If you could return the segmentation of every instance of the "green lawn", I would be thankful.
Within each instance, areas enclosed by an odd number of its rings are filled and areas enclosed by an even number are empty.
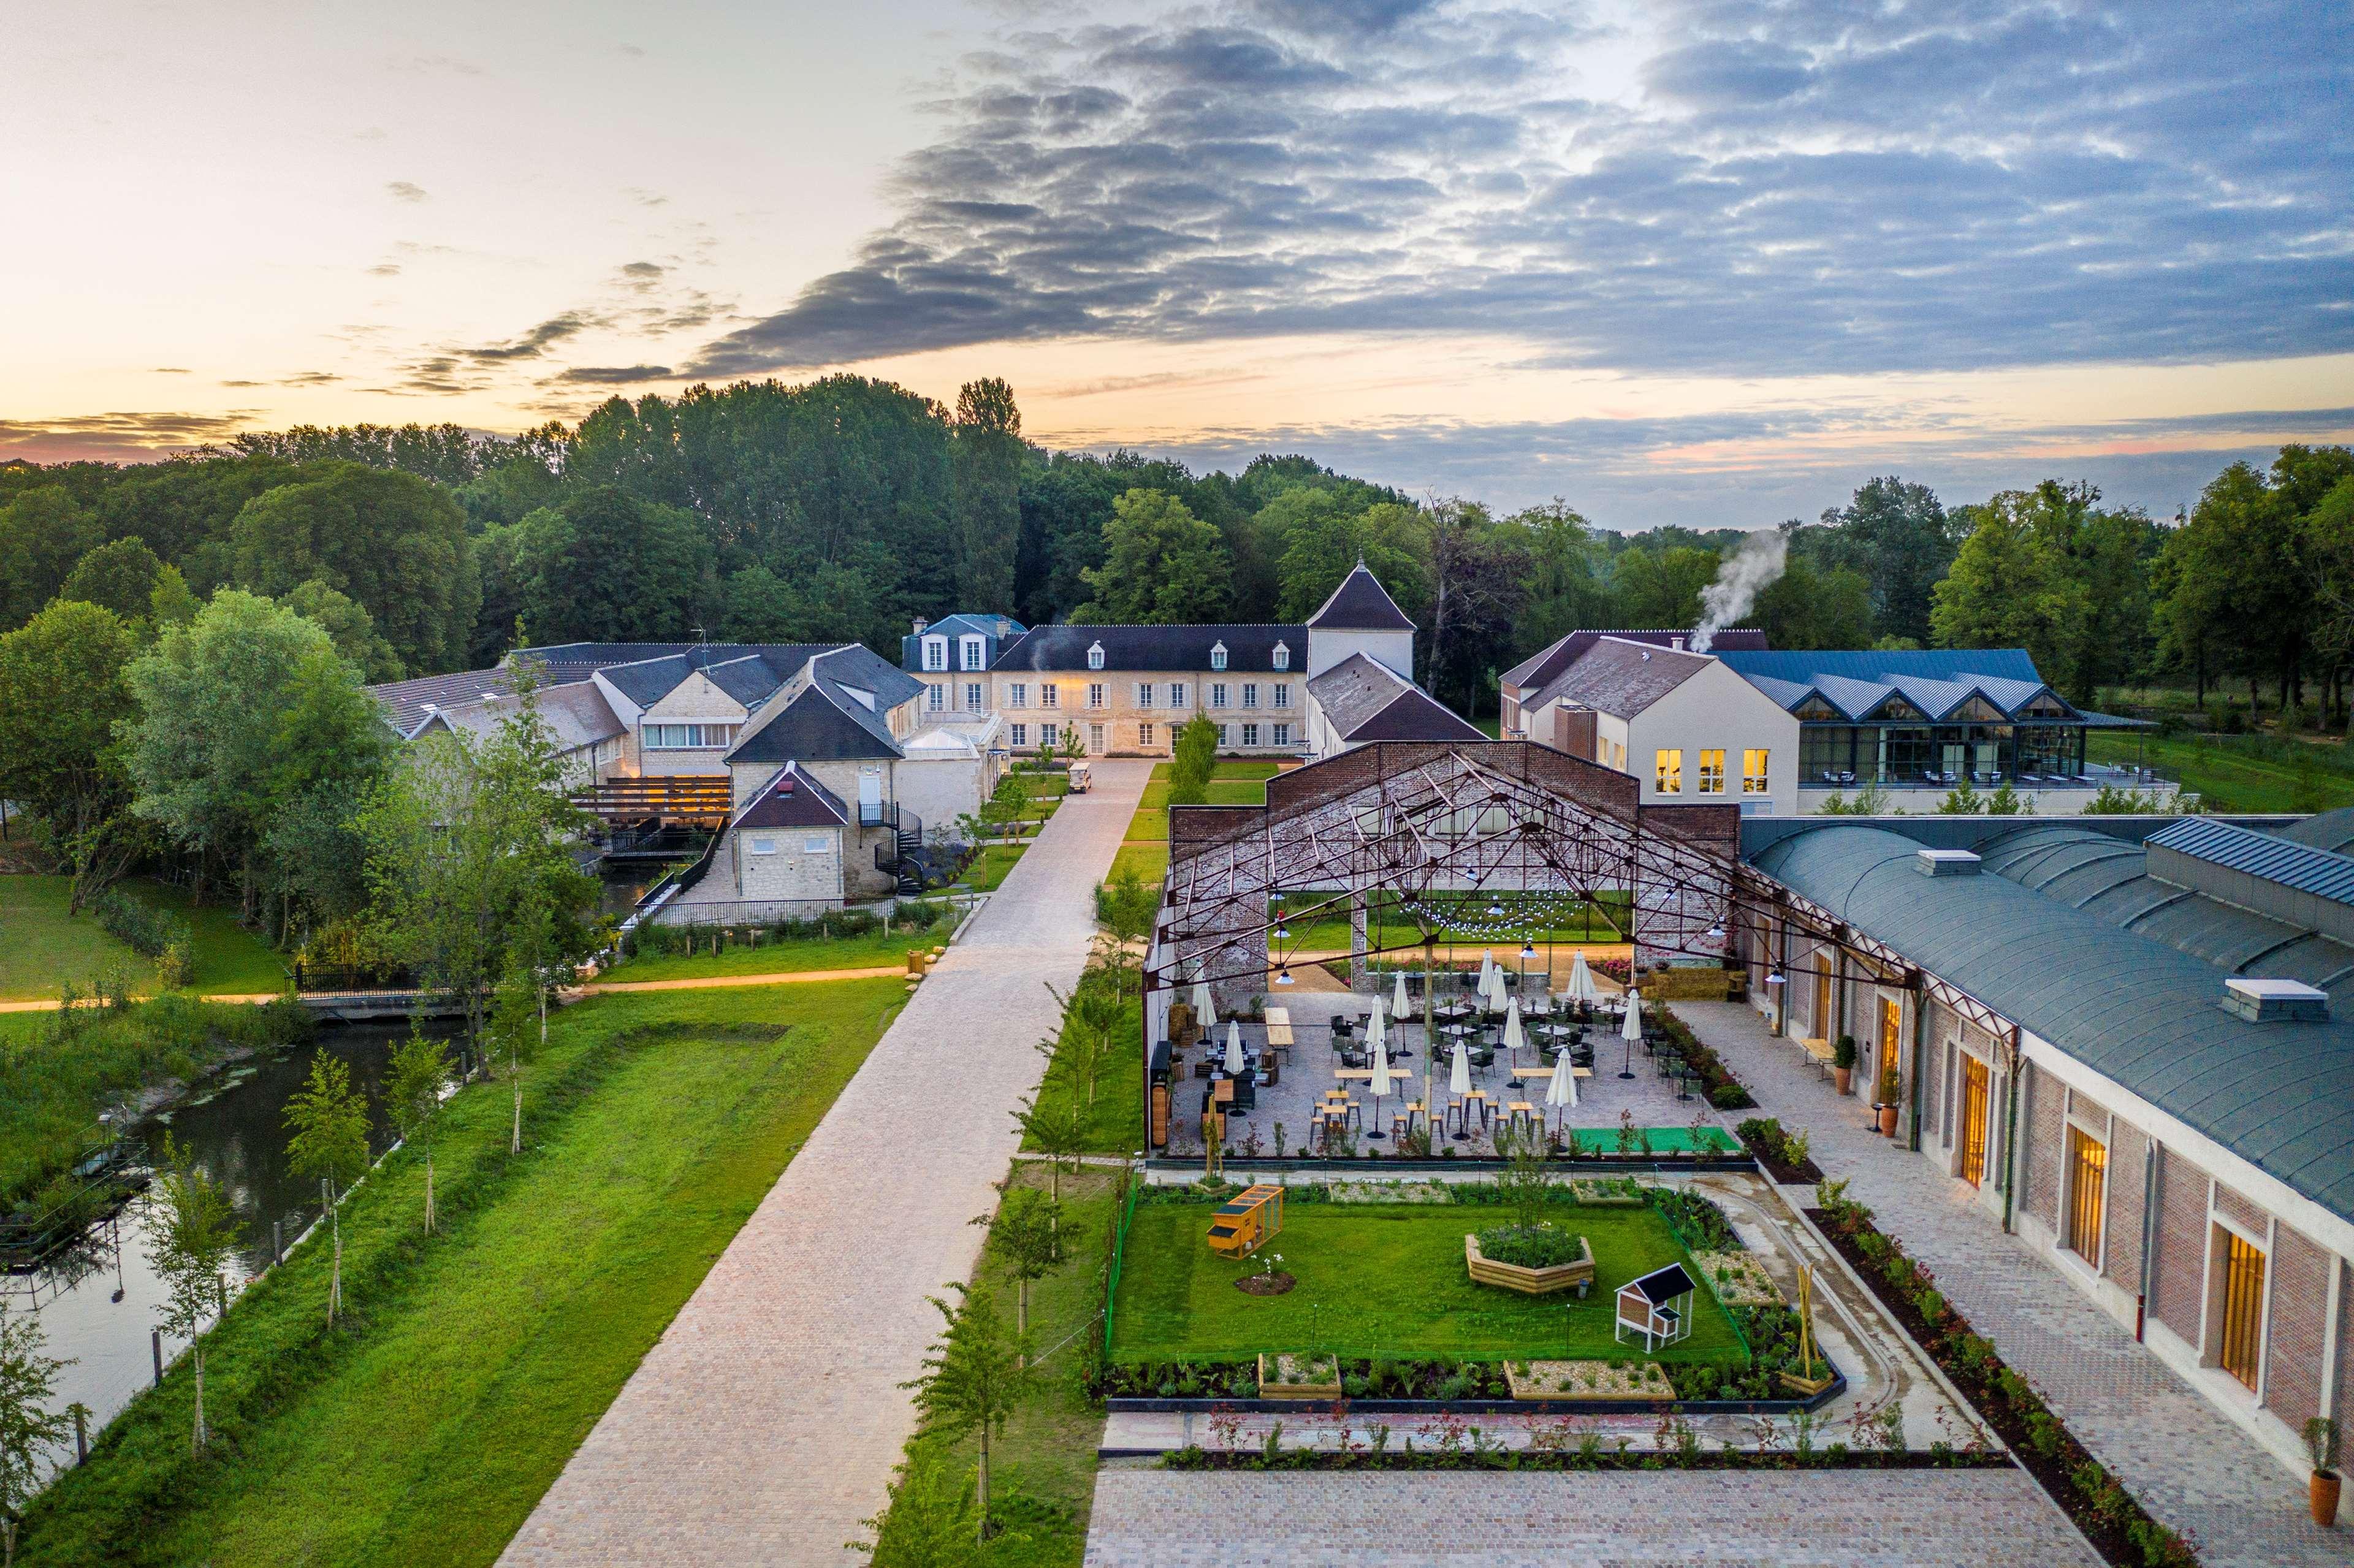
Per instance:
[[[444,1108],[434,1135],[442,1234],[419,1235],[422,1163],[404,1151],[358,1189],[344,1218],[346,1328],[322,1329],[325,1249],[310,1245],[244,1296],[211,1338],[207,1408],[223,1440],[201,1461],[187,1455],[191,1375],[185,1361],[106,1429],[88,1466],[69,1472],[33,1506],[19,1561],[37,1564],[490,1564],[866,1054],[905,997],[896,980],[767,990],[596,998],[559,1015],[547,1051],[525,1076],[525,1155],[508,1156],[506,1086],[470,1087]]]
[[[1281,770],[1280,764],[1273,760],[1220,759],[1214,763],[1212,779],[1241,779],[1264,780],[1273,777]],[[1164,762],[1156,764],[1150,776],[1151,781],[1166,783],[1172,776],[1172,763]]]
[[[1169,835],[1169,814],[1167,810],[1140,807],[1134,815],[1125,832],[1125,839],[1131,842],[1166,841]]]
[[[1553,1222],[1586,1236],[1596,1255],[1597,1284],[1587,1298],[1532,1298],[1471,1283],[1465,1270],[1463,1235],[1507,1220],[1508,1211],[1490,1206],[1291,1203],[1281,1233],[1255,1259],[1229,1260],[1210,1253],[1204,1240],[1214,1211],[1208,1204],[1140,1204],[1129,1236],[1115,1308],[1114,1360],[1232,1359],[1265,1351],[1312,1349],[1363,1357],[1594,1358],[1629,1353],[1613,1344],[1614,1291],[1628,1279],[1688,1255],[1661,1218],[1650,1209],[1547,1205]],[[1659,1360],[1745,1363],[1746,1353],[1724,1312],[1703,1303],[1691,1337],[1659,1354]],[[1234,1287],[1236,1277],[1258,1270],[1270,1251],[1299,1284],[1281,1297],[1255,1298]]]
[[[2087,755],[2091,760],[2123,765],[2142,761],[2179,779],[2186,790],[2198,792],[2210,812],[2316,812],[2354,804],[2354,775],[2335,765],[2338,758],[2317,755],[2309,760],[2297,755],[2301,743],[2238,736],[2150,734],[2145,738],[2096,732],[2088,737]]]
[[[1148,885],[1158,885],[1165,880],[1169,864],[1169,849],[1166,842],[1133,842],[1124,843],[1115,856],[1110,875],[1116,878],[1123,870],[1133,869],[1140,879]]]
[[[154,963],[103,930],[91,916],[67,915],[69,879],[60,876],[11,874],[0,877],[0,1001],[53,997],[68,980],[84,988],[94,975],[112,965],[134,977],[133,990],[153,989]],[[263,939],[238,926],[233,909],[217,905],[194,906],[184,890],[140,878],[122,885],[126,894],[175,914],[189,924],[194,940],[195,991],[203,994],[270,993],[284,991],[288,981],[282,959]]]
[[[947,921],[912,930],[901,924],[888,937],[879,930],[854,937],[728,944],[716,953],[699,952],[695,955],[652,955],[621,959],[599,978],[615,981],[635,981],[737,975],[748,975],[903,965],[907,951],[945,944],[954,927]]]
[[[993,891],[1002,885],[1005,877],[1026,852],[1027,844],[983,845],[962,880],[977,892]]]

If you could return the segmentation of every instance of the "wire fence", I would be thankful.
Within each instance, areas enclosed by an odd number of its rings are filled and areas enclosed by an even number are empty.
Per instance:
[[[1104,1326],[1104,1352],[1108,1358],[1111,1351],[1115,1321],[1117,1295],[1120,1281],[1126,1244],[1142,1185],[1131,1179],[1124,1184],[1127,1190],[1116,1224],[1110,1248],[1107,1282],[1101,1315]]]

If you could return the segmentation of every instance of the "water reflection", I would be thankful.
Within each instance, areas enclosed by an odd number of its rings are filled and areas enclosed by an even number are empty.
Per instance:
[[[231,1291],[239,1291],[272,1261],[273,1223],[288,1246],[322,1212],[319,1188],[288,1170],[284,1110],[322,1052],[343,1061],[369,1107],[371,1155],[387,1147],[394,1137],[382,1105],[381,1086],[391,1047],[408,1034],[406,1023],[323,1028],[313,1044],[242,1064],[202,1083],[195,1097],[152,1118],[135,1132],[152,1160],[166,1132],[228,1190],[243,1227],[243,1243],[232,1264]],[[74,1246],[51,1256],[37,1270],[0,1275],[10,1310],[33,1309],[44,1326],[49,1356],[74,1359],[58,1378],[54,1408],[82,1401],[94,1412],[93,1433],[154,1378],[150,1335],[165,1291],[147,1260],[154,1233],[149,1202],[143,1196]],[[167,1340],[163,1350],[167,1361],[182,1346]]]

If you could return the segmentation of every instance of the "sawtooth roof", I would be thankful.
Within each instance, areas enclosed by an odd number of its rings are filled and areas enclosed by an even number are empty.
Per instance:
[[[2248,1022],[2222,1009],[2227,951],[2213,961],[2095,911],[2091,903],[2025,885],[2038,850],[2049,860],[2073,853],[2094,879],[2127,870],[2114,841],[2010,839],[2013,851],[1988,862],[1999,874],[1925,877],[1914,868],[1918,841],[1882,828],[1827,824],[1789,834],[1761,849],[1754,863],[1767,874],[1890,947],[2341,1217],[2354,1221],[2354,1022]],[[2287,978],[2268,956],[2241,961],[2268,978]],[[2201,923],[2220,920],[2213,911],[2199,910]]]
[[[1361,559],[1306,623],[1309,627],[1331,630],[1413,631],[1416,628]]]

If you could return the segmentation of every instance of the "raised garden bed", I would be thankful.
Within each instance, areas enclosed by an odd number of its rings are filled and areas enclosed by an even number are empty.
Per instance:
[[[1325,1353],[1285,1353],[1257,1356],[1258,1394],[1262,1401],[1338,1401],[1343,1393],[1338,1358]]]
[[[1854,1449],[1840,1443],[1797,1451],[1701,1448],[1695,1435],[1690,1445],[1659,1450],[1606,1446],[1600,1434],[1574,1427],[1580,1417],[1564,1414],[1560,1431],[1533,1432],[1529,1447],[1506,1449],[1465,1424],[1450,1424],[1434,1432],[1377,1433],[1377,1445],[1350,1438],[1336,1446],[1311,1448],[1185,1448],[1162,1455],[1162,1468],[1190,1471],[1479,1470],[1487,1471],[1652,1471],[1668,1468],[1706,1471],[1890,1470],[2009,1468],[2009,1456],[1953,1450],[1930,1451]]]
[[[1785,1298],[1756,1255],[1746,1251],[1695,1251],[1692,1255],[1720,1300],[1729,1306],[1762,1306],[1781,1304]]]
[[[1600,1361],[1535,1361],[1506,1363],[1507,1379],[1514,1398],[1524,1401],[1573,1402],[1645,1400],[1671,1404],[1676,1395],[1666,1372],[1657,1362],[1645,1361],[1619,1364]]]
[[[1591,1287],[1596,1274],[1592,1248],[1584,1236],[1578,1236],[1580,1257],[1575,1261],[1545,1266],[1523,1266],[1485,1257],[1477,1234],[1466,1234],[1463,1240],[1468,1274],[1473,1281],[1536,1297],[1575,1288],[1582,1298]]]
[[[1750,1118],[1739,1124],[1737,1133],[1772,1180],[1781,1185],[1813,1185],[1822,1181],[1823,1173],[1801,1145],[1794,1145],[1776,1118]]]

